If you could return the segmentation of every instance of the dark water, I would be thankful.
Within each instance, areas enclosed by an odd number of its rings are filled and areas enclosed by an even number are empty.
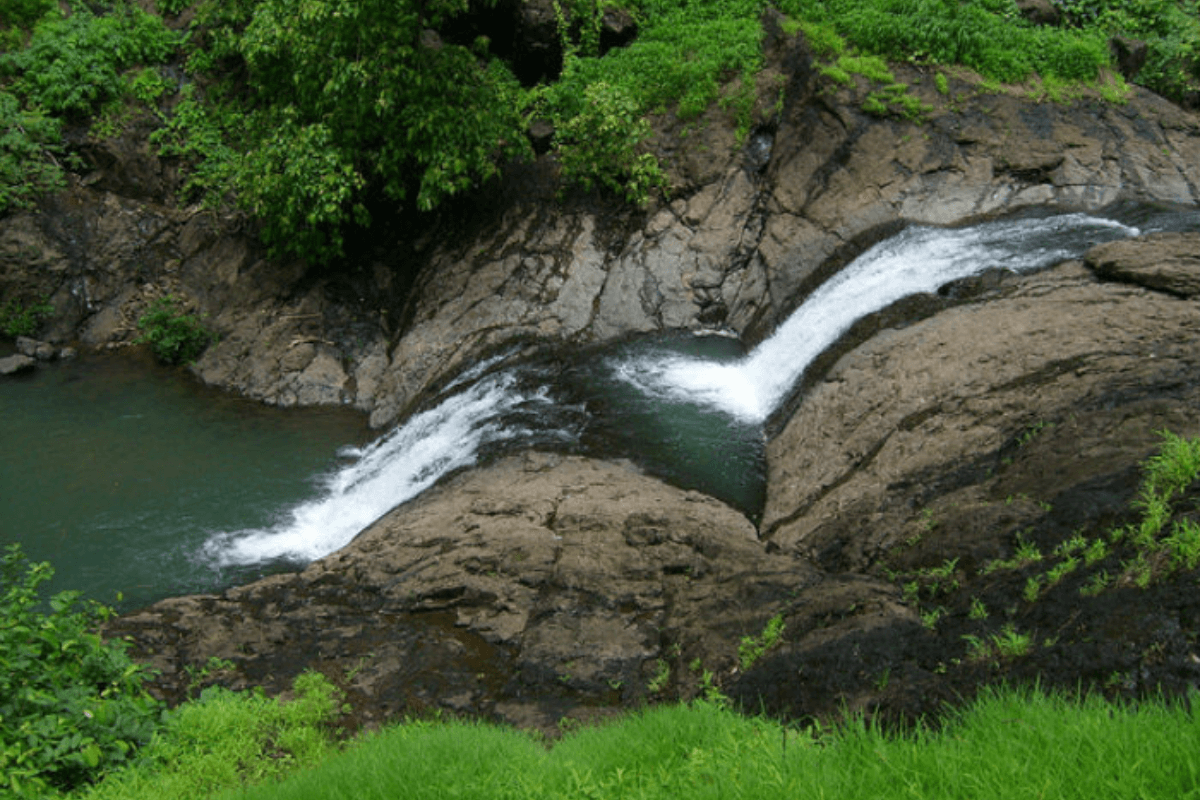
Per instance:
[[[740,419],[712,406],[680,398],[646,392],[628,382],[614,378],[612,364],[635,360],[677,357],[700,359],[709,364],[734,364],[746,354],[740,340],[720,335],[664,335],[647,337],[605,349],[603,355],[586,355],[560,378],[567,397],[583,403],[590,413],[579,438],[585,453],[622,457],[637,462],[645,471],[683,489],[696,490],[725,502],[757,521],[765,500],[765,439],[761,422]],[[609,369],[596,369],[595,360],[609,361]]]
[[[269,523],[275,514],[317,491],[320,477],[345,464],[337,449],[366,441],[370,435],[362,415],[343,410],[278,410],[202,387],[188,376],[124,357],[93,356],[42,366],[31,375],[0,380],[0,543],[20,542],[30,559],[51,561],[57,573],[50,589],[77,589],[102,602],[130,607],[172,595],[221,587],[262,574],[263,568],[222,569],[198,556],[200,547],[213,531]]]

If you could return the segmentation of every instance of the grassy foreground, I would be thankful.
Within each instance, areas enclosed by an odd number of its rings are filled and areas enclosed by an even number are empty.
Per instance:
[[[937,731],[921,729],[904,735],[886,734],[860,721],[835,731],[792,729],[770,720],[744,717],[714,702],[651,708],[607,725],[575,731],[551,747],[523,732],[469,722],[409,722],[353,741],[347,748],[285,778],[260,774],[258,786],[239,786],[230,752],[206,763],[199,747],[171,762],[161,761],[153,774],[137,767],[111,774],[90,797],[151,798],[213,797],[276,800],[287,798],[594,798],[894,798],[1200,798],[1200,717],[1180,703],[1149,702],[1134,707],[1116,706],[1101,699],[1073,699],[1031,691],[989,691]],[[178,772],[190,772],[190,779],[181,782]]]

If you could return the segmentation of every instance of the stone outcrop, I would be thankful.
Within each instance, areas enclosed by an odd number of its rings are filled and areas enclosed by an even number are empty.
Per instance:
[[[572,195],[558,199],[552,159],[514,166],[500,183],[437,214],[390,221],[402,231],[377,247],[359,247],[351,262],[327,271],[267,259],[241,220],[173,207],[167,197],[177,179],[143,146],[127,139],[88,145],[93,169],[79,185],[35,213],[9,215],[0,225],[0,294],[21,299],[51,298],[56,316],[43,337],[56,343],[76,339],[90,346],[123,346],[136,338],[136,320],[154,298],[170,292],[205,319],[221,338],[192,368],[203,380],[276,405],[346,403],[370,412],[375,426],[390,425],[426,392],[490,350],[514,342],[604,341],[642,332],[677,329],[728,329],[753,341],[766,335],[830,269],[902,221],[945,224],[1037,206],[1092,210],[1122,199],[1194,204],[1200,187],[1200,128],[1195,117],[1137,88],[1125,106],[1083,99],[1067,105],[984,91],[966,75],[951,78],[947,95],[937,92],[930,73],[899,67],[896,74],[930,110],[923,120],[877,119],[860,110],[869,85],[846,87],[821,76],[801,39],[786,36],[768,20],[767,67],[760,77],[752,131],[741,141],[719,108],[688,127],[664,118],[653,145],[671,175],[670,198],[639,212]]]
[[[21,354],[15,354],[0,358],[0,376],[6,376],[15,375],[32,370],[36,367],[37,359]]]
[[[760,631],[771,605],[817,579],[817,572],[799,560],[767,554],[746,518],[708,497],[670,487],[625,464],[532,453],[458,476],[388,515],[359,535],[351,545],[296,574],[278,575],[220,595],[172,599],[119,621],[110,632],[134,636],[140,652],[169,676],[185,677],[181,667],[216,656],[236,663],[242,682],[283,688],[305,664],[339,676],[352,669],[347,688],[378,718],[439,708],[490,714],[511,722],[552,728],[563,713],[648,698],[660,658],[665,666],[673,648],[711,664],[735,665],[739,637]]]
[[[1193,302],[1123,284],[1098,281],[1077,261],[1034,276],[1011,280],[994,299],[947,310],[921,323],[879,333],[837,362],[768,446],[768,498],[762,526],[765,537],[784,550],[797,551],[846,568],[861,569],[908,536],[915,511],[956,489],[955,482],[976,483],[998,466],[1001,450],[1032,427],[1081,421],[1114,405],[1133,406],[1142,401],[1173,401],[1184,406],[1199,384],[1187,376],[1200,367],[1200,308]],[[1054,502],[1053,481],[1088,479],[1103,471],[1105,454],[1086,459],[1073,447],[1077,467],[1045,478],[1046,501]],[[1200,275],[1195,269],[1167,270],[1180,278]],[[1100,440],[1112,438],[1109,431],[1095,428]],[[1127,250],[1146,244],[1130,241]],[[864,525],[875,533],[863,538]]]
[[[1087,256],[1087,264],[1096,274],[1105,279],[1132,283],[1187,298],[1194,298],[1200,295],[1200,233],[1160,233],[1131,242],[1116,242],[1092,249]]]
[[[222,594],[166,600],[113,625],[166,675],[159,690],[179,694],[188,680],[184,668],[216,655],[236,664],[224,683],[282,686],[305,666],[341,677],[362,722],[438,708],[551,730],[563,715],[583,720],[632,702],[694,696],[718,687],[745,706],[795,718],[836,714],[847,708],[896,719],[930,715],[992,681],[1029,679],[1071,690],[1082,683],[1127,696],[1148,690],[1183,692],[1200,684],[1195,642],[1200,634],[1200,600],[1190,588],[1196,570],[1162,571],[1145,590],[1120,577],[1131,552],[1121,546],[1028,598],[1068,539],[1110,540],[1113,529],[1132,520],[1139,464],[1159,446],[1161,430],[1200,436],[1200,308],[1194,299],[1101,277],[1082,262],[1070,262],[1034,275],[1005,277],[971,301],[873,336],[846,352],[811,389],[769,445],[768,507],[758,531],[738,513],[702,495],[673,489],[623,463],[530,453],[459,475],[384,517],[342,550],[295,574],[279,575]],[[977,655],[964,642],[1020,633],[1035,643],[1020,656]],[[784,623],[782,638],[751,663],[744,653],[776,615]],[[1136,265],[1170,236],[1127,242],[1119,263]],[[1046,561],[995,569],[1024,545],[1036,546]],[[1162,271],[1175,283],[1195,275],[1195,268],[1181,259]],[[1105,592],[1080,594],[1099,573],[1112,577]],[[1111,246],[1091,250],[1091,264]]]
[[[356,404],[369,409],[380,374],[379,355],[386,346],[376,315],[330,299],[337,281],[312,277],[302,264],[268,261],[259,245],[199,210],[178,209],[79,187],[47,202],[40,213],[19,213],[0,221],[0,289],[25,301],[46,297],[55,309],[40,337],[50,342],[77,341],[87,347],[106,348],[130,346],[140,334],[136,322],[156,298],[172,294],[221,338],[194,369],[207,381],[276,405]]]

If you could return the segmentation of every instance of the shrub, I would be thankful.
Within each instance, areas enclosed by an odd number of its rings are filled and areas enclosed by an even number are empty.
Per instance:
[[[0,214],[7,210],[29,207],[40,194],[60,188],[64,185],[63,171],[54,157],[61,152],[61,125],[59,121],[36,110],[30,111],[22,109],[19,99],[0,89]]]
[[[135,64],[161,62],[171,53],[179,38],[164,26],[161,19],[132,6],[117,4],[105,16],[95,16],[81,5],[68,17],[48,17],[37,25],[27,47],[15,53],[0,55],[0,73],[16,75],[13,91],[25,97],[28,103],[53,114],[85,114],[103,102],[121,94],[124,88],[121,72]]]
[[[320,673],[304,672],[293,681],[292,700],[268,697],[260,690],[237,692],[218,686],[207,687],[199,697],[163,714],[162,724],[150,743],[141,750],[137,764],[110,776],[83,795],[86,800],[130,800],[136,798],[182,800],[201,800],[259,783],[270,782],[321,762],[338,750],[333,725],[341,710],[342,693]]]
[[[638,153],[637,148],[650,134],[649,125],[641,115],[633,99],[618,87],[601,82],[586,87],[584,110],[561,123],[556,135],[563,177],[569,181],[579,183],[587,190],[599,185],[636,204],[647,202],[652,189],[665,187],[666,181],[655,157],[648,153]]]
[[[15,338],[19,336],[33,336],[43,320],[47,318],[54,310],[53,306],[44,299],[27,305],[14,300],[10,300],[0,307],[0,334]]]
[[[174,296],[169,295],[155,301],[138,320],[138,328],[145,332],[134,342],[149,344],[156,357],[164,363],[175,365],[194,361],[216,337],[195,316],[183,313],[178,307],[178,302]]]
[[[0,792],[22,797],[40,797],[48,788],[70,790],[95,780],[127,759],[151,737],[161,706],[144,690],[145,669],[130,660],[120,642],[105,642],[91,630],[112,612],[99,604],[82,605],[76,592],[62,592],[49,599],[49,613],[40,610],[39,586],[54,575],[49,563],[28,563],[18,543],[7,546],[0,564]]]

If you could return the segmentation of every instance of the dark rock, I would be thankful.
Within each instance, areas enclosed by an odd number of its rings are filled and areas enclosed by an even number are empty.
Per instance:
[[[1109,47],[1119,71],[1126,80],[1133,81],[1145,64],[1148,54],[1148,47],[1146,42],[1122,35],[1111,37]]]
[[[626,46],[636,38],[638,31],[638,27],[636,21],[627,9],[615,7],[605,7],[602,16],[600,39],[601,55],[612,49]]]
[[[1024,18],[1036,25],[1058,26],[1062,21],[1062,16],[1058,7],[1050,0],[1017,0],[1017,8]]]
[[[431,29],[423,29],[419,37],[419,44],[422,48],[433,51],[440,51],[444,45],[438,32]]]
[[[529,123],[528,135],[535,152],[539,154],[544,154],[550,150],[555,132],[552,122],[542,118],[536,118]]]
[[[555,4],[550,0],[524,0],[515,4],[516,21],[513,54],[513,64],[514,72],[524,85],[531,86],[539,82],[556,78],[561,73],[563,57]]]
[[[16,345],[18,352],[26,356],[32,357],[42,361],[48,361],[53,359],[56,354],[55,348],[48,343],[36,340],[30,337],[21,336],[16,338]]]

